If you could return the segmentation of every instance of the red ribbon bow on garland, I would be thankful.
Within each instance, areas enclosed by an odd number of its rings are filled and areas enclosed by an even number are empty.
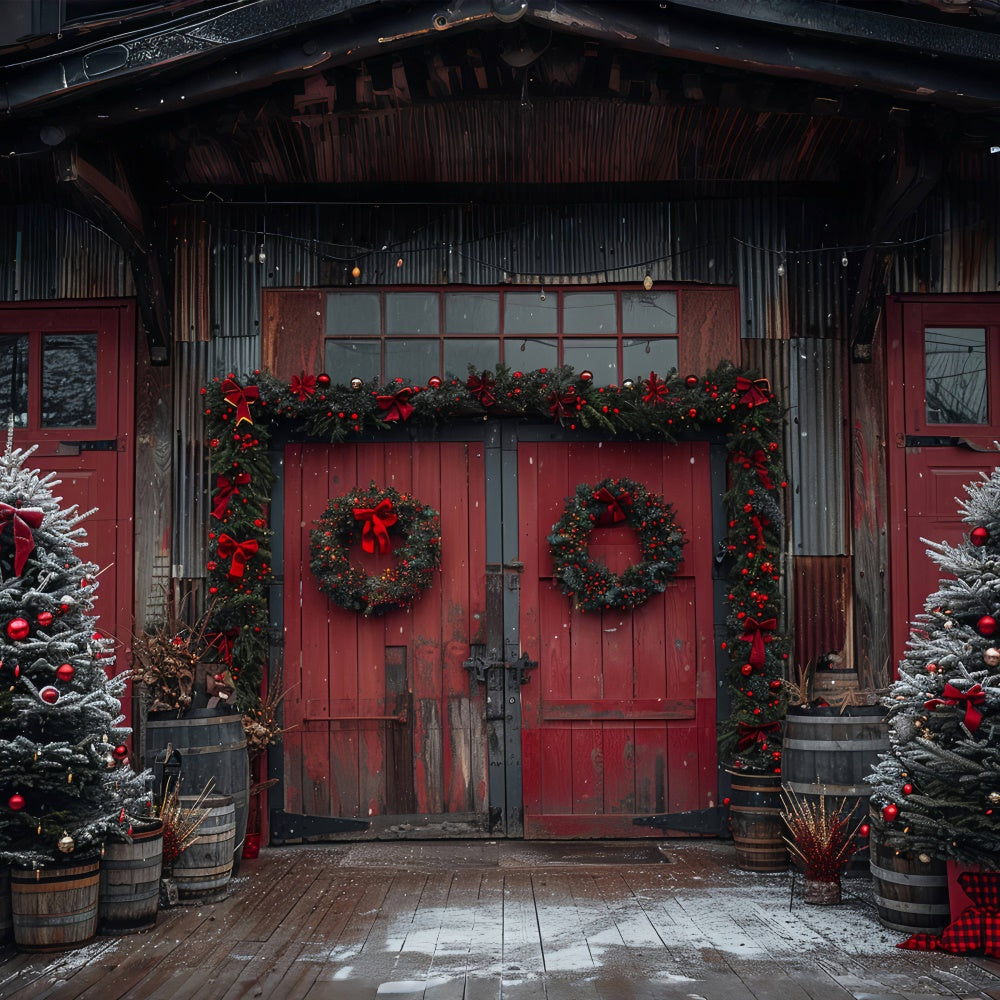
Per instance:
[[[757,744],[766,749],[768,735],[779,731],[781,725],[776,721],[766,723],[752,724],[739,722],[737,727],[738,735],[737,747],[738,751],[743,751]]]
[[[601,525],[613,524],[625,521],[627,517],[626,510],[632,508],[632,495],[625,490],[616,497],[607,487],[603,487],[593,493],[593,499],[607,505],[605,510],[598,516],[597,523]]]
[[[751,406],[769,402],[770,386],[769,381],[764,378],[752,380],[744,376],[737,376],[735,391],[743,394],[739,402]]]
[[[232,559],[227,575],[231,579],[239,579],[243,577],[246,564],[259,550],[259,542],[255,539],[249,539],[243,542],[239,542],[224,532],[219,536],[218,545],[218,557],[223,560]]]
[[[229,377],[222,382],[222,390],[224,399],[236,408],[237,413],[235,422],[237,427],[243,421],[253,424],[249,409],[249,403],[259,399],[259,388],[255,386],[241,387],[234,378]]]
[[[777,618],[771,618],[760,621],[748,616],[743,623],[744,632],[740,639],[751,642],[751,648],[747,661],[756,669],[762,669],[765,663],[765,643],[770,642],[774,636],[765,635],[765,632],[773,632],[777,626]]]
[[[214,633],[208,640],[208,646],[218,649],[220,658],[227,663],[231,665],[235,640],[239,634],[239,630],[234,628],[224,632]]]
[[[212,514],[217,519],[222,519],[228,506],[230,497],[239,493],[239,487],[247,484],[252,480],[249,473],[243,472],[237,474],[232,481],[224,476],[219,475],[216,482],[215,499]]]
[[[941,705],[954,706],[965,704],[964,726],[971,732],[976,732],[982,720],[982,714],[976,706],[985,703],[985,693],[980,684],[976,683],[966,691],[962,691],[949,682],[947,682],[942,693],[942,697],[931,699],[925,702],[925,709],[932,710]]]
[[[15,574],[20,576],[26,561],[35,546],[32,531],[40,527],[43,517],[43,511],[35,508],[19,508],[0,502],[0,532],[5,528],[8,522],[12,523],[15,547],[14,568]]]
[[[742,451],[735,452],[732,457],[733,463],[741,465],[745,470],[755,469],[762,484],[766,489],[771,491],[774,487],[768,473],[766,453],[762,449],[757,449],[750,457]]]
[[[914,934],[897,946],[908,950],[943,951],[958,954],[979,953],[996,958],[1000,956],[1000,890],[999,875],[995,872],[963,872],[957,877],[958,884],[974,904],[965,908],[954,921],[937,936],[925,933]]]
[[[553,417],[557,420],[570,415],[572,410],[578,411],[582,408],[583,402],[582,398],[578,397],[574,386],[571,386],[561,394],[555,390],[548,395],[549,410]]]
[[[409,402],[414,390],[408,387],[402,387],[394,395],[377,395],[377,402],[380,409],[384,411],[383,420],[387,422],[398,420],[406,421],[413,412],[414,408]]]
[[[374,553],[377,539],[379,551],[382,555],[389,550],[389,539],[388,528],[396,523],[398,518],[389,499],[382,499],[374,509],[354,508],[353,513],[355,520],[363,522],[362,537],[362,549],[368,553]]]
[[[480,376],[471,375],[467,381],[466,387],[472,396],[483,406],[487,408],[497,402],[493,391],[495,387],[495,381],[485,370]]]
[[[669,390],[665,381],[657,376],[655,372],[650,372],[649,379],[644,381],[645,395],[642,397],[644,402],[651,405],[663,405],[666,401],[665,397],[669,394]]]
[[[289,390],[301,401],[305,401],[309,396],[314,395],[316,391],[317,379],[315,375],[303,373],[299,376],[291,376]]]

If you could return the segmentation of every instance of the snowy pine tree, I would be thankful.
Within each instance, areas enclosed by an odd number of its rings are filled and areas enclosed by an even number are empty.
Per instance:
[[[0,859],[38,868],[99,849],[109,835],[127,832],[130,814],[148,813],[147,775],[136,775],[124,759],[125,742],[131,730],[122,727],[121,702],[126,679],[122,674],[110,680],[105,670],[113,664],[112,641],[98,633],[92,612],[97,588],[98,566],[81,560],[76,550],[85,545],[84,514],[75,505],[63,510],[51,490],[59,480],[22,467],[32,450],[13,449],[11,432],[0,465]]]
[[[959,511],[971,530],[961,545],[928,542],[928,554],[945,574],[913,624],[898,676],[884,702],[888,709],[891,751],[883,755],[869,778],[877,827],[887,843],[897,849],[996,868],[1000,862],[1000,468],[965,487],[967,498],[959,503]]]

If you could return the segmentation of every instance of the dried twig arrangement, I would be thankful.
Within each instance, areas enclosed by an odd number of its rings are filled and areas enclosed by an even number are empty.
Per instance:
[[[204,805],[214,786],[214,778],[210,778],[191,806],[183,806],[180,801],[179,782],[167,782],[159,813],[163,824],[163,865],[169,868],[186,848],[192,845],[197,838],[199,829],[210,811],[210,807]]]
[[[800,798],[792,789],[782,789],[782,816],[790,835],[784,838],[789,848],[806,878],[818,881],[837,882],[843,869],[847,866],[856,849],[856,836],[861,821],[852,826],[850,812],[845,813],[846,799],[841,799],[828,806],[826,794],[821,794],[817,800]]]

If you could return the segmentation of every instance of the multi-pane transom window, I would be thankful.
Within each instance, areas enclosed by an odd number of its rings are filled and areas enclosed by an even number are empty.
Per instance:
[[[637,379],[655,371],[662,374],[678,367],[678,320],[676,291],[602,287],[598,289],[559,288],[521,289],[404,290],[400,291],[338,290],[327,294],[325,329],[324,369],[339,380],[401,377],[413,383],[424,383],[433,376],[449,373],[465,378],[470,364],[477,370],[492,370],[500,361],[516,371],[570,365],[578,371],[590,370],[598,384],[616,384],[629,377]]]

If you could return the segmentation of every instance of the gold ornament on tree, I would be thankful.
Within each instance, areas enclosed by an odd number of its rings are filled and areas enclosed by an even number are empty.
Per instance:
[[[1000,650],[994,647],[988,647],[983,654],[983,661],[989,666],[995,666],[1000,665]]]
[[[58,841],[58,847],[60,851],[67,854],[73,852],[75,848],[75,842],[68,832],[64,830],[63,834]]]

